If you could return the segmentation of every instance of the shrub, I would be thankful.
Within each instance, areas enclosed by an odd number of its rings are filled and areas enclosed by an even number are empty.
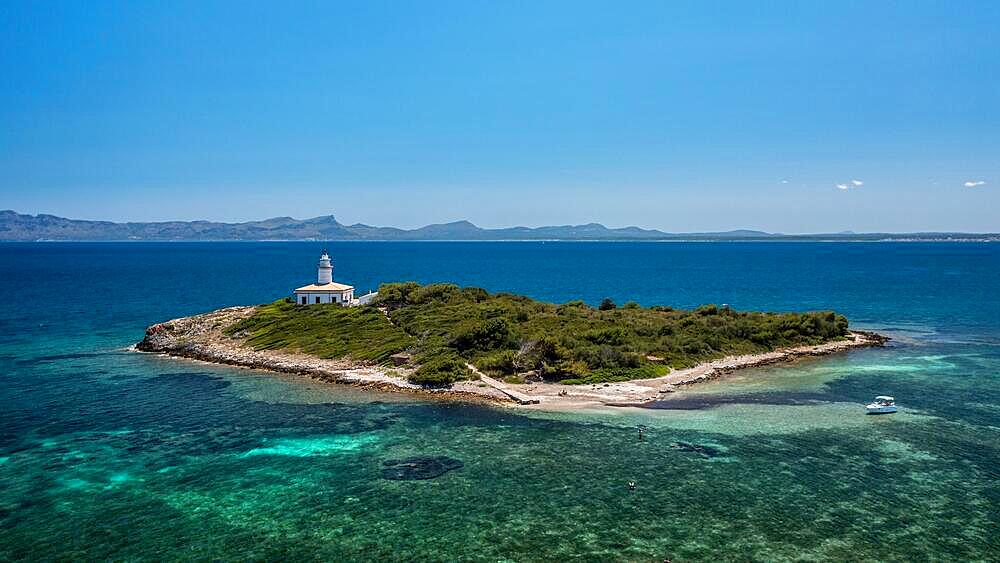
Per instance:
[[[408,380],[413,383],[430,386],[439,386],[448,385],[462,379],[466,379],[471,375],[463,360],[457,356],[444,354],[424,362],[415,372],[409,375]]]
[[[408,297],[409,302],[417,305],[435,301],[446,301],[452,296],[459,293],[460,291],[457,285],[451,284],[440,283],[438,284],[432,284],[420,287],[412,292]]]
[[[501,347],[508,342],[510,334],[507,322],[502,318],[495,318],[482,321],[468,321],[458,326],[453,334],[450,345],[461,352],[472,350],[478,350],[487,351]]]
[[[393,283],[382,284],[379,288],[376,304],[384,305],[391,309],[401,307],[408,303],[409,297],[412,292],[420,287],[416,282],[411,282]]]
[[[595,370],[585,375],[577,377],[566,378],[559,381],[560,384],[568,385],[591,384],[607,382],[629,381],[629,380],[654,378],[666,375],[669,371],[669,367],[646,364],[642,366],[631,368],[612,368]]]
[[[554,369],[560,362],[569,358],[569,351],[550,337],[543,337],[539,339],[527,341],[523,343],[515,357],[514,364],[517,369],[525,371],[535,369],[539,370]]]
[[[696,313],[703,316],[712,316],[717,315],[719,311],[718,307],[714,304],[707,304],[699,307],[695,310]]]
[[[612,299],[608,298],[604,298],[599,305],[598,309],[602,311],[606,311],[616,309],[616,304]]]
[[[588,311],[591,309],[586,303],[581,300],[574,300],[558,306],[556,312],[562,315],[579,315]]]
[[[488,373],[501,374],[512,374],[516,372],[515,359],[517,355],[517,350],[500,350],[478,357],[473,363],[481,370]]]
[[[608,345],[589,347],[577,351],[576,356],[584,362],[588,367],[593,369],[623,367],[637,367],[640,361],[637,355],[629,353]]]
[[[470,287],[461,288],[462,295],[478,303],[488,300],[490,294],[485,289],[477,287]]]
[[[589,330],[581,336],[586,340],[595,344],[602,344],[619,345],[625,342],[626,336],[625,331],[620,327],[616,326]]]

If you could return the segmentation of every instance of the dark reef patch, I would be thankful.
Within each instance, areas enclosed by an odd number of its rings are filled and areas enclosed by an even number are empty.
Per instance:
[[[713,458],[723,454],[719,449],[709,446],[681,441],[672,443],[670,447],[673,449],[685,452],[695,453],[705,458]]]
[[[724,395],[722,394],[714,395],[691,393],[645,403],[640,405],[628,404],[622,406],[639,406],[643,408],[666,410],[699,410],[712,408],[724,405],[749,404],[778,405],[812,405],[826,402],[856,400],[849,397],[829,392],[783,392],[755,393]]]
[[[123,355],[123,352],[83,352],[79,353],[71,353],[48,355],[39,356],[31,358],[23,359],[16,361],[17,365],[22,366],[29,366],[52,362],[69,360],[82,359],[114,355]]]
[[[461,468],[465,465],[459,460],[443,456],[417,456],[400,460],[387,460],[383,462],[384,468],[381,473],[382,479],[397,480],[423,480],[430,479],[440,476],[449,471]]]

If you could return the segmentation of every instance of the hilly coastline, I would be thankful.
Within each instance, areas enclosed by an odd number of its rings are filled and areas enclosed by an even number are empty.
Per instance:
[[[967,241],[1000,240],[1000,233],[862,233],[800,234],[792,235],[745,229],[717,232],[673,233],[633,226],[610,228],[598,223],[533,227],[483,228],[465,220],[408,229],[360,224],[343,225],[332,215],[303,219],[281,217],[238,223],[203,221],[125,222],[79,220],[45,214],[31,215],[5,210],[0,212],[0,241],[17,242],[44,241],[293,241],[312,240],[335,241],[489,241],[512,240],[613,240],[632,241],[643,240],[714,241],[737,240],[818,240],[873,241],[948,240]]]

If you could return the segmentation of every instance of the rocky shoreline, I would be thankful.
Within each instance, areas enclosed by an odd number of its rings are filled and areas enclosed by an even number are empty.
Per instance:
[[[406,375],[412,370],[404,367],[391,368],[370,362],[361,362],[339,359],[325,359],[307,355],[274,350],[255,350],[243,344],[241,337],[225,335],[225,328],[253,314],[257,307],[245,306],[221,309],[205,314],[179,318],[149,326],[142,341],[135,345],[136,350],[199,361],[303,376],[326,383],[347,384],[365,389],[379,391],[397,391],[425,394],[430,396],[478,402],[503,403],[509,399],[504,394],[487,387],[480,387],[478,382],[459,382],[448,388],[425,387],[407,382]]]
[[[677,373],[685,372],[690,375],[675,383],[678,385],[687,385],[717,378],[734,371],[793,361],[798,358],[824,356],[854,348],[875,347],[883,347],[891,338],[874,332],[857,330],[850,332],[847,339],[814,346],[797,347],[761,354],[729,357],[699,365],[689,370],[681,370]],[[666,378],[676,377],[673,373]]]
[[[377,364],[337,359],[328,359],[276,350],[255,350],[243,344],[241,335],[227,335],[224,329],[253,314],[257,307],[231,307],[204,314],[180,318],[152,325],[135,348],[140,351],[220,364],[305,376],[318,381],[351,385],[374,390],[419,393],[434,397],[492,403],[510,403],[511,399],[502,389],[475,381],[463,381],[444,388],[426,387],[410,383],[406,378],[412,368],[400,367],[392,368]],[[679,387],[717,378],[732,371],[790,361],[807,356],[823,356],[854,348],[883,346],[889,338],[872,332],[852,331],[846,339],[813,346],[796,347],[767,353],[722,358],[687,369],[675,370],[660,378],[594,385],[563,385],[556,383],[538,383],[510,387],[537,400],[539,408],[581,408],[597,405],[639,406]]]
[[[542,408],[571,410],[583,408],[604,406],[625,407],[641,407],[648,403],[664,399],[687,386],[716,379],[734,371],[794,361],[802,358],[824,356],[858,348],[883,346],[890,339],[880,334],[864,331],[851,331],[847,338],[818,345],[788,348],[765,353],[726,357],[700,364],[691,368],[674,370],[662,377],[621,382],[584,385],[563,385],[556,383],[540,383],[518,386],[518,390],[538,400]]]

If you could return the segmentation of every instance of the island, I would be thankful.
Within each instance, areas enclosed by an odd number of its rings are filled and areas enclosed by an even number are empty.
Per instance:
[[[384,284],[369,302],[346,307],[338,303],[302,304],[289,298],[258,306],[232,307],[150,326],[136,349],[198,360],[304,375],[323,381],[505,402],[559,406],[642,404],[682,386],[712,378],[729,371],[863,347],[884,345],[886,338],[874,333],[849,329],[848,319],[834,312],[748,312],[711,304],[687,311],[664,306],[643,307],[631,301],[620,306],[606,298],[597,308],[578,300],[554,305],[511,293],[491,293],[483,289],[443,283],[426,285],[409,282]]]

